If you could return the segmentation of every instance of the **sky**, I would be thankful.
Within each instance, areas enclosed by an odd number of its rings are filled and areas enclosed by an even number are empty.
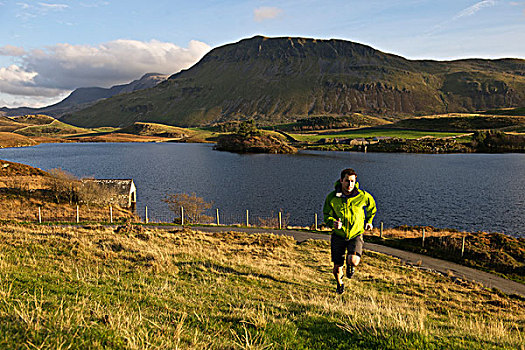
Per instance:
[[[213,48],[257,35],[272,37],[302,37],[322,39],[342,39],[368,45],[379,50],[412,59],[450,60],[464,58],[525,58],[525,0],[393,0],[389,1],[369,0],[223,0],[142,0],[0,0],[0,107],[42,107],[58,102],[78,87],[109,87],[130,82],[149,72],[172,74],[192,66]]]

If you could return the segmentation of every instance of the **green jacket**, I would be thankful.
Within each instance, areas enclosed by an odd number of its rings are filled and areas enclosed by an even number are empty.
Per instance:
[[[338,180],[336,183],[336,189],[327,196],[323,207],[324,221],[329,227],[333,227],[335,221],[341,219],[343,224],[342,229],[337,229],[333,228],[332,232],[346,239],[351,239],[363,233],[364,229],[365,223],[371,223],[377,211],[374,198],[367,192],[359,189],[358,182],[356,186],[358,193],[355,197],[343,198],[341,187]]]

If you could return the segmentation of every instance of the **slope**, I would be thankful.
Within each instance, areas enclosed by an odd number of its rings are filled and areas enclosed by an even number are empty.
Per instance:
[[[126,84],[118,85],[109,88],[95,87],[81,87],[76,89],[68,96],[63,100],[55,104],[39,108],[22,107],[16,108],[0,108],[1,112],[8,116],[16,116],[30,114],[46,114],[55,117],[59,117],[66,113],[85,108],[93,104],[102,99],[108,98],[123,93],[128,93],[143,89],[151,88],[169,76],[156,73],[147,73],[139,79]]]
[[[102,101],[91,107],[63,117],[69,123],[81,126],[127,126],[137,121],[154,122],[180,126],[207,125],[229,120],[253,118],[264,124],[285,123],[316,115],[345,115],[357,112],[388,117],[394,119],[416,114],[430,114],[452,112],[467,112],[483,109],[520,106],[525,100],[525,61],[520,59],[437,61],[411,61],[395,55],[384,53],[367,46],[343,40],[322,40],[298,38],[268,38],[258,36],[214,49],[190,69],[176,74],[154,88],[118,96]]]
[[[348,292],[341,296],[334,295],[329,256],[329,242],[311,240],[298,244],[289,238],[263,234],[251,235],[239,233],[207,233],[189,230],[157,230],[132,226],[108,227],[97,226],[69,227],[51,227],[36,225],[0,224],[0,248],[4,255],[0,267],[0,311],[2,315],[0,348],[24,349],[35,343],[44,348],[55,348],[58,343],[65,348],[120,349],[125,348],[268,349],[514,349],[521,348],[524,312],[523,300],[507,297],[468,283],[454,283],[448,278],[403,265],[398,260],[368,251],[354,279],[347,282]]]

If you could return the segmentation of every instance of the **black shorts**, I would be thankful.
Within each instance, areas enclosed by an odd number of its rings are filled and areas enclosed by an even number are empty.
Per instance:
[[[356,255],[361,256],[363,248],[364,242],[362,235],[359,235],[353,238],[348,240],[339,236],[335,234],[331,234],[331,256],[332,262],[336,265],[343,266],[345,261],[345,256],[348,251],[348,255]]]

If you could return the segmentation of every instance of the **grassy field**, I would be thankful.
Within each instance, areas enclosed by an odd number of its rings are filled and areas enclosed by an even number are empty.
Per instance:
[[[515,108],[506,108],[495,110],[490,110],[483,113],[487,114],[502,115],[521,116],[525,116],[525,107],[519,107]]]
[[[436,138],[456,136],[464,134],[460,132],[433,132],[425,131],[403,130],[394,129],[374,128],[367,128],[365,129],[346,130],[338,131],[332,131],[328,132],[303,134],[291,133],[289,134],[299,141],[304,141],[315,142],[321,139],[338,138],[357,138],[380,137],[388,137],[408,139],[415,139],[427,136],[438,137]]]
[[[0,148],[9,147],[15,147],[32,146],[37,144],[37,142],[28,137],[10,132],[0,132]]]
[[[299,244],[287,237],[233,233],[205,233],[188,230],[166,231],[127,226],[115,228],[87,226],[81,228],[22,225],[3,223],[0,228],[0,348],[21,349],[35,348],[148,349],[460,349],[524,349],[525,302],[468,283],[454,283],[448,278],[403,265],[398,260],[367,251],[353,281],[346,281],[347,291],[343,296],[335,295],[329,260],[329,242],[309,241]]]
[[[50,124],[35,125],[31,125],[17,130],[15,132],[22,135],[28,136],[57,135],[64,135],[85,133],[90,131],[87,129],[81,128],[69,125],[61,122],[57,120],[53,120]]]
[[[494,130],[511,131],[519,129],[525,126],[525,117],[521,116],[506,116],[490,115],[452,113],[441,115],[433,115],[424,117],[410,118],[404,119],[384,127],[388,128],[418,130],[427,130],[453,132],[471,132],[477,130],[486,130],[490,129]]]

